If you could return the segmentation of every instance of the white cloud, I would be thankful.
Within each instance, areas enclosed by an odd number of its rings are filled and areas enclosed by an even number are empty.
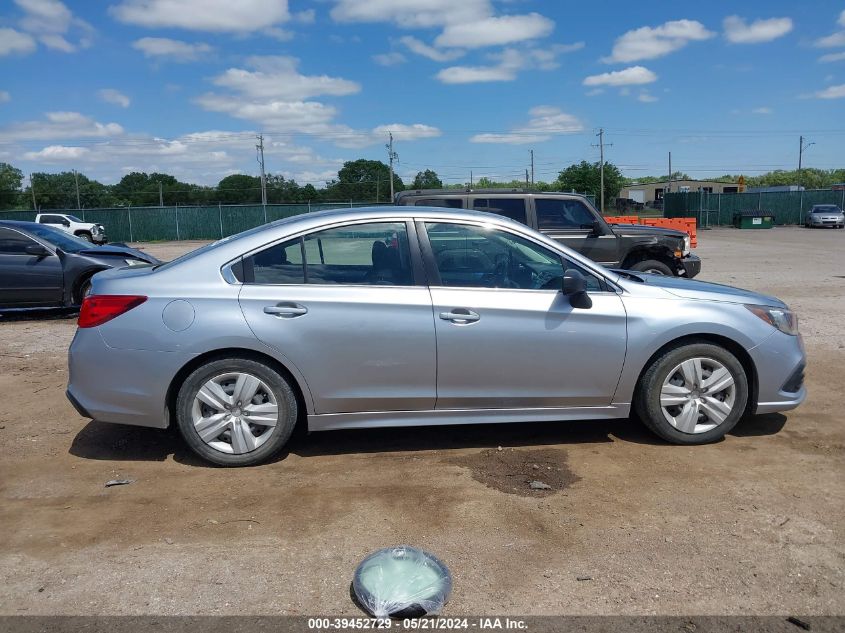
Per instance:
[[[10,101],[11,100],[11,96],[9,92],[7,91],[0,91],[0,103],[5,103]]]
[[[33,151],[27,152],[23,155],[26,160],[37,161],[48,164],[53,163],[59,163],[71,160],[75,161],[90,152],[89,148],[57,145],[50,145],[39,151]]]
[[[813,45],[820,48],[833,48],[845,46],[845,31],[840,31],[819,39]]]
[[[59,112],[46,112],[44,120],[34,120],[11,124],[0,128],[0,141],[33,141],[42,140],[53,141],[63,139],[99,138],[115,136],[123,134],[123,129],[118,123],[101,123],[77,112]]]
[[[838,17],[837,23],[842,26],[845,27],[845,10],[843,10],[840,14],[839,19]]]
[[[436,74],[436,78],[443,83],[448,84],[460,84],[505,81],[513,81],[517,75],[515,69],[501,66],[453,66],[442,69]]]
[[[497,63],[479,66],[453,66],[442,69],[435,75],[437,79],[446,84],[456,84],[507,81],[512,81],[516,78],[519,71],[529,69],[551,70],[558,67],[557,56],[562,53],[578,50],[584,46],[581,42],[575,44],[561,45],[554,45],[544,48],[507,48],[498,53],[491,53],[487,57]]]
[[[529,110],[530,118],[527,124],[517,127],[506,133],[488,133],[476,134],[469,140],[474,143],[507,144],[523,144],[543,142],[557,135],[575,133],[583,131],[584,127],[581,121],[576,117],[552,106],[538,106]]]
[[[602,59],[605,63],[630,62],[661,57],[684,47],[691,41],[702,41],[713,37],[716,34],[708,30],[698,21],[683,19],[668,22],[656,27],[643,27],[626,32],[615,41],[611,55]]]
[[[35,37],[48,48],[68,53],[90,46],[94,29],[85,21],[73,15],[66,5],[58,0],[14,0],[24,14],[20,21],[20,25],[23,30]],[[68,38],[72,32],[75,42],[71,42]]]
[[[819,62],[826,63],[841,61],[845,60],[845,51],[842,52],[827,54],[821,56],[818,60]]]
[[[442,50],[428,45],[414,37],[410,36],[404,36],[398,40],[415,54],[425,57],[434,61],[442,62],[451,61],[465,55],[464,51],[456,49],[448,50]]]
[[[656,81],[658,77],[654,72],[642,66],[634,66],[618,71],[608,72],[597,75],[589,76],[584,79],[582,83],[586,86],[600,86],[604,85],[613,86],[638,85],[652,83]]]
[[[211,46],[205,43],[191,43],[167,38],[145,37],[133,42],[132,47],[142,52],[145,57],[177,62],[185,62],[196,61],[213,50]]]
[[[435,46],[449,48],[476,48],[505,45],[549,36],[554,27],[553,21],[537,13],[496,16],[492,0],[366,0],[334,0],[335,4],[330,16],[337,22],[388,22],[403,28],[442,28],[441,32],[435,39]]]
[[[756,114],[765,115],[769,115],[773,113],[773,110],[769,107],[767,107],[763,106],[765,107],[760,107],[752,109],[752,113]]]
[[[125,108],[129,107],[131,101],[129,97],[117,90],[112,88],[106,88],[98,91],[98,97],[105,102],[113,104]]]
[[[786,35],[794,28],[791,18],[785,17],[781,18],[759,19],[749,24],[741,16],[733,15],[725,18],[723,22],[724,36],[730,43],[748,44],[768,42]]]
[[[288,21],[290,17],[287,0],[125,0],[119,4],[110,7],[109,12],[119,21],[146,27],[178,28],[201,31],[245,33],[257,31]]]
[[[443,31],[435,40],[435,45],[441,47],[479,48],[493,46],[499,46],[546,37],[553,31],[555,22],[537,13],[531,13],[524,15],[511,15],[498,17],[492,16],[482,19],[464,23],[452,23],[447,25]]]
[[[388,67],[398,65],[406,62],[407,60],[404,55],[398,52],[391,52],[387,53],[373,55],[372,58],[377,64]]]
[[[820,99],[834,99],[845,98],[845,84],[841,84],[839,85],[831,86],[823,90],[815,92],[813,96]]]
[[[658,102],[659,98],[651,94],[647,91],[641,91],[637,97],[637,100],[644,103],[649,103]]]
[[[377,138],[373,142],[378,142],[383,138],[387,137],[388,133],[392,133],[395,141],[410,141],[427,138],[439,137],[442,133],[440,129],[432,126],[421,124],[414,124],[410,125],[394,123],[395,124],[381,125],[373,128],[372,135]]]
[[[33,52],[37,47],[35,39],[27,33],[20,32],[11,28],[0,28],[0,55],[6,55],[14,53],[21,54],[27,54]]]

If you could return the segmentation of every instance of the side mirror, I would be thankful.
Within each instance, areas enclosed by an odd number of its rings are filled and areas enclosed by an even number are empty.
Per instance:
[[[592,301],[586,291],[586,279],[580,271],[573,269],[568,269],[563,276],[562,291],[569,299],[571,305],[575,308],[588,309],[592,307]]]
[[[591,235],[595,236],[599,236],[603,234],[602,223],[598,220],[594,220],[591,224]]]
[[[70,226],[70,222],[67,220],[62,220],[62,224],[64,227],[68,227]]]
[[[48,250],[43,246],[39,244],[30,244],[25,247],[26,254],[38,257],[45,257],[50,254]]]

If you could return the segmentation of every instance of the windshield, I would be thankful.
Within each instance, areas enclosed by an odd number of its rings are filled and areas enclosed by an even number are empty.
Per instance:
[[[66,252],[75,253],[84,250],[89,250],[93,247],[89,242],[58,229],[47,225],[39,224],[33,224],[25,227],[27,231],[43,239],[53,245],[60,248]]]
[[[823,206],[817,206],[813,208],[812,213],[840,213],[841,211],[837,206],[833,205],[827,205]]]

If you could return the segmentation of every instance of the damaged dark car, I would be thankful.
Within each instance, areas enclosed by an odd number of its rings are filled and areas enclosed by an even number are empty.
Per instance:
[[[140,250],[117,244],[98,246],[53,227],[32,222],[14,221],[0,221],[0,311],[39,308],[77,307],[89,291],[93,274],[106,269],[155,265],[161,262]]]

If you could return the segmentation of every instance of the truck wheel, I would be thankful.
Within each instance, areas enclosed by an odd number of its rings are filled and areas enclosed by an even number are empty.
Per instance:
[[[669,276],[673,276],[673,272],[667,265],[660,261],[656,260],[644,260],[631,266],[631,270],[648,273]]]
[[[76,236],[81,238],[89,242],[93,242],[93,239],[91,233],[86,231],[80,231],[75,234]]]
[[[736,357],[723,347],[702,342],[685,345],[666,351],[652,362],[640,379],[634,404],[641,421],[653,432],[669,442],[688,445],[709,443],[720,439],[733,428],[745,411],[749,393],[747,378],[744,369]]]
[[[205,460],[221,466],[250,466],[263,462],[277,453],[288,440],[296,424],[298,409],[295,395],[287,380],[274,369],[260,362],[244,358],[233,357],[213,361],[201,366],[188,376],[182,385],[177,396],[176,415],[179,431],[191,449]]]

